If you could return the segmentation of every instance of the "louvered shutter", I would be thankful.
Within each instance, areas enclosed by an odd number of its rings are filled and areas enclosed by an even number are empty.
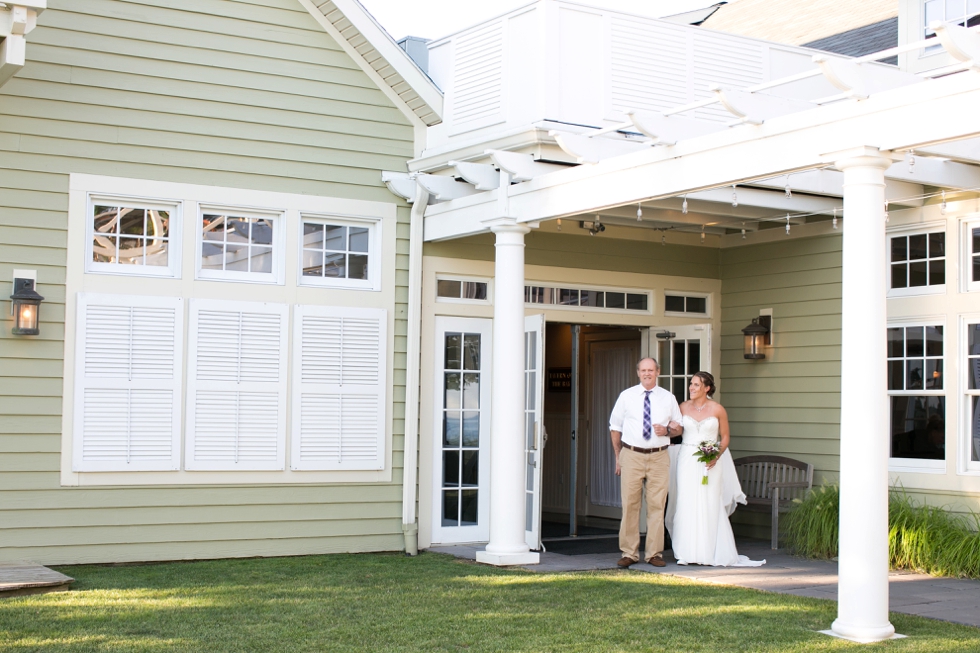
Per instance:
[[[295,310],[294,331],[291,468],[295,470],[381,470],[385,459],[387,327],[387,311],[378,309],[307,306],[297,306]]]
[[[183,307],[181,298],[110,295],[79,293],[77,304],[77,328],[75,356],[75,392],[73,428],[73,472],[112,471],[157,471],[178,469],[180,458],[180,414]]]
[[[187,397],[187,440],[185,468],[189,470],[283,470],[285,463],[286,376],[288,307],[284,304],[191,300],[190,309]]]

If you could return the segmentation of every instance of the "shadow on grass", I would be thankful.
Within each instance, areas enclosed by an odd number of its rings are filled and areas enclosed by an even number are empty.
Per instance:
[[[813,632],[828,627],[836,615],[836,603],[704,584],[657,575],[615,571],[583,573],[547,574],[484,567],[435,554],[423,554],[416,558],[381,554],[214,561],[121,567],[83,566],[62,569],[79,580],[71,592],[0,601],[0,651],[672,651],[835,651],[857,647]],[[911,639],[860,647],[860,651],[893,650],[952,652],[980,651],[980,630],[903,615],[893,615],[896,626]]]

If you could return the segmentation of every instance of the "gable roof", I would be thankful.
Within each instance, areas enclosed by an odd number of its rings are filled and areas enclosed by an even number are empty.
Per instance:
[[[848,4],[845,11],[841,11],[842,5],[839,0],[738,0],[721,6],[703,21],[701,26],[709,29],[758,38],[770,41],[792,45],[800,45],[880,22],[898,16],[898,0],[862,0]]]
[[[357,0],[298,0],[301,4],[356,62],[406,114],[414,122],[429,126],[442,122],[443,98],[442,92]]]

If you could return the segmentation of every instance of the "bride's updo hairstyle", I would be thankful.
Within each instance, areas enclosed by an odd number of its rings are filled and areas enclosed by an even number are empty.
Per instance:
[[[716,390],[715,381],[713,375],[705,371],[700,371],[692,376],[699,378],[704,386],[707,388],[707,396],[712,397]]]

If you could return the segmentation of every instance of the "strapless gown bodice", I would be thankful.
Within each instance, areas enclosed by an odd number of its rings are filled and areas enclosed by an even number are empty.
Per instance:
[[[682,426],[684,427],[681,444],[696,447],[704,440],[718,442],[719,424],[718,419],[712,416],[706,417],[699,421],[689,415],[685,415],[682,419]]]

